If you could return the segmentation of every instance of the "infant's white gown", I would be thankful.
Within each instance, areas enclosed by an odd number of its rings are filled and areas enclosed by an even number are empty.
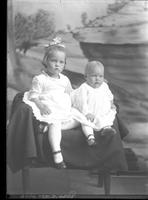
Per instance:
[[[108,86],[106,82],[103,82],[99,88],[94,88],[90,86],[87,83],[83,83],[78,89],[74,90],[71,96],[72,96],[72,103],[73,107],[77,108],[82,114],[83,112],[83,117],[78,114],[77,116],[77,120],[79,116],[79,121],[83,124],[88,125],[92,127],[97,130],[100,130],[106,126],[112,126],[115,118],[116,113],[116,109],[111,107],[111,101],[113,101],[113,95]],[[94,115],[95,117],[94,122],[92,123],[90,122],[86,123],[85,115],[87,114],[90,113]]]

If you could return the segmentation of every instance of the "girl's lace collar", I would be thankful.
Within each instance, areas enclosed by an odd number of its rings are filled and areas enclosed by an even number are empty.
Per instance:
[[[49,77],[53,79],[60,79],[61,78],[61,74],[59,74],[59,78],[55,78],[48,75],[48,74],[45,70],[41,70],[41,71],[44,75]]]

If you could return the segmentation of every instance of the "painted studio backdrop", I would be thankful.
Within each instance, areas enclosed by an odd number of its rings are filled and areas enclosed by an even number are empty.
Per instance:
[[[95,59],[102,61],[105,67],[105,77],[112,86],[113,91],[120,107],[120,111],[123,119],[129,129],[130,133],[125,140],[124,145],[132,148],[137,155],[141,158],[142,168],[148,171],[148,80],[148,5],[147,1],[125,0],[8,0],[8,20],[7,24],[8,28],[7,39],[8,43],[7,54],[7,117],[9,120],[10,109],[13,98],[17,92],[27,90],[30,86],[33,75],[40,73],[42,66],[41,62],[43,57],[44,49],[50,39],[56,35],[60,36],[66,44],[67,54],[67,61],[66,70],[69,75],[74,86],[77,87],[83,80],[83,76],[84,68],[88,60]]]

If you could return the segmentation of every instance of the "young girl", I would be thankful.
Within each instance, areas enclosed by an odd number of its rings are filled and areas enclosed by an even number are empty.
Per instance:
[[[100,131],[101,131],[101,135],[110,134],[115,134],[116,132],[114,128],[112,127],[116,114],[116,108],[114,104],[113,103],[113,95],[110,90],[107,84],[104,80],[104,67],[102,63],[98,61],[92,61],[87,63],[87,65],[85,69],[85,74],[86,82],[83,83],[79,88],[75,90],[71,96],[72,98],[72,105],[81,112],[86,119],[85,122],[81,121],[82,129],[86,137],[87,137],[88,145],[92,146],[96,145],[94,134],[93,130]],[[88,123],[86,123],[86,120],[87,120]]]
[[[71,103],[70,94],[72,91],[72,87],[69,79],[65,75],[61,74],[65,66],[66,62],[66,58],[65,47],[60,38],[56,38],[50,42],[43,59],[43,64],[45,68],[40,75],[35,76],[32,81],[32,85],[30,91],[25,92],[23,99],[24,102],[32,107],[33,113],[37,120],[42,121],[48,123],[48,136],[51,147],[52,148],[54,161],[57,168],[66,168],[61,151],[60,147],[61,137],[61,130],[70,129],[78,125],[77,121],[73,120],[71,112]]]

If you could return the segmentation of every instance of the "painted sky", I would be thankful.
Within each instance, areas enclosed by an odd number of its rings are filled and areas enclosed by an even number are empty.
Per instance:
[[[81,15],[83,12],[87,12],[88,16],[89,19],[93,19],[98,16],[101,16],[106,14],[106,9],[108,5],[109,4],[114,2],[116,0],[13,0],[14,10],[14,11],[18,11],[18,10],[27,14],[30,14],[36,11],[41,8],[49,11],[54,12],[55,16],[56,29],[65,29],[67,24],[70,24],[72,28],[74,28],[82,25],[81,22]]]

